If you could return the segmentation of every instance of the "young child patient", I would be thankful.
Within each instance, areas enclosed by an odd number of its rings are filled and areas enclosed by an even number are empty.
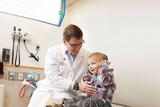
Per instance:
[[[111,103],[112,102],[112,98],[114,94],[116,87],[115,81],[114,80],[113,69],[109,69],[109,66],[110,62],[108,61],[108,57],[106,55],[99,52],[95,52],[93,53],[89,56],[87,63],[88,62],[89,71],[91,75],[86,74],[83,76],[85,81],[93,81],[93,82],[92,86],[93,85],[98,88],[97,93],[96,93],[93,95],[89,97],[103,99]]]

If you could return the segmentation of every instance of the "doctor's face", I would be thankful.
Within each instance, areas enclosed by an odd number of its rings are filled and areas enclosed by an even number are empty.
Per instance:
[[[81,48],[84,42],[85,41],[81,38],[82,39],[77,39],[73,37],[72,38],[71,37],[69,41],[66,41],[64,38],[63,41],[67,48],[70,53],[76,55],[80,52],[79,51]]]

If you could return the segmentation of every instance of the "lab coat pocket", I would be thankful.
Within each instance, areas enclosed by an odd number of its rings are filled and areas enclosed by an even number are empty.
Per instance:
[[[71,68],[66,65],[59,65],[59,74],[65,78],[67,78],[71,76],[72,72],[70,71],[72,71]]]

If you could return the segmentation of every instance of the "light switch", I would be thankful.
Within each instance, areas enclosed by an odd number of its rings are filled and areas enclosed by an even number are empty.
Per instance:
[[[39,74],[35,73],[34,80],[37,81],[39,80]]]

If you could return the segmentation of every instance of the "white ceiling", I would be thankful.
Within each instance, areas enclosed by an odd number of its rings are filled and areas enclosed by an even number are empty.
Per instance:
[[[70,6],[71,5],[77,1],[79,0],[66,0],[66,7]]]

